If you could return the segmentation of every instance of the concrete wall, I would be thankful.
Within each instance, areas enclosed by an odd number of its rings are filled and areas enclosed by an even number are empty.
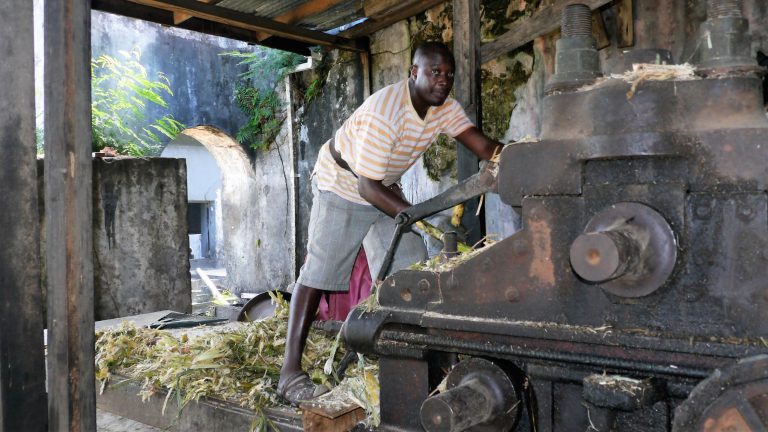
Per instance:
[[[201,144],[185,135],[180,134],[165,147],[160,156],[164,158],[182,158],[186,160],[187,174],[188,203],[203,203],[200,216],[202,226],[200,234],[190,234],[189,239],[192,255],[195,259],[206,258],[215,260],[221,254],[221,245],[216,241],[217,236],[221,236],[221,227],[216,221],[222,221],[221,212],[221,171],[211,153]],[[195,208],[188,208],[188,212],[198,210]]]
[[[183,159],[147,159],[120,158],[116,159],[93,159],[93,260],[94,274],[95,318],[99,320],[115,318],[167,309],[183,312],[191,312],[191,291],[189,273],[189,252],[186,213],[186,167]],[[43,180],[43,160],[38,160],[39,185]],[[40,217],[44,224],[44,201],[40,199]],[[44,258],[44,238],[41,253]]]
[[[174,146],[202,146],[212,157],[219,169],[221,186],[216,208],[216,218],[217,260],[227,271],[226,287],[236,293],[249,292],[259,292],[286,287],[293,279],[292,260],[293,246],[290,181],[291,166],[289,144],[283,135],[269,150],[257,153],[252,161],[241,146],[230,136],[213,127],[196,127],[185,130],[175,141]]]
[[[141,61],[150,76],[155,77],[158,72],[164,73],[170,81],[174,96],[165,98],[169,105],[169,109],[148,105],[147,118],[156,118],[167,113],[188,126],[204,124],[213,125],[230,134],[235,134],[246,118],[234,103],[235,88],[239,81],[238,74],[245,70],[243,66],[238,66],[239,59],[220,55],[224,52],[236,50],[248,52],[260,49],[242,42],[198,33],[97,11],[92,11],[92,58],[107,54],[118,59],[123,59],[120,51],[140,50]],[[38,114],[38,126],[42,128],[42,115],[44,104],[42,89],[42,43],[43,33],[42,12],[43,0],[35,0],[36,110]]]
[[[92,18],[92,56],[96,58],[103,53],[121,59],[120,51],[139,50],[142,55],[141,60],[151,77],[158,72],[164,73],[169,79],[174,96],[165,98],[169,105],[168,109],[149,105],[148,118],[155,118],[169,112],[179,121],[189,126],[204,124],[213,125],[233,135],[245,121],[245,117],[234,103],[235,87],[239,81],[238,74],[244,71],[243,67],[237,65],[238,59],[220,55],[224,52],[235,50],[251,51],[257,49],[241,42],[201,34],[180,29],[165,27],[156,24],[95,11]]]
[[[216,201],[221,185],[221,171],[209,151],[201,143],[181,137],[169,143],[162,152],[161,157],[166,158],[184,158],[186,162],[188,198],[189,202],[209,202]]]

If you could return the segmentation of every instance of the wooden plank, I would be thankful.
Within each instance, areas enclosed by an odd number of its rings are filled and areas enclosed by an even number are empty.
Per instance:
[[[363,97],[368,98],[371,94],[371,58],[370,54],[366,53],[360,53],[360,61],[363,77]]]
[[[454,54],[456,61],[456,68],[454,90],[456,100],[460,102],[474,124],[481,128],[480,74],[481,70],[479,59],[480,35],[480,0],[453,0]],[[484,235],[481,215],[476,215],[480,200],[474,199],[465,203],[465,210],[462,220],[462,225],[468,230],[467,243],[474,244],[480,241]],[[461,181],[478,172],[478,157],[465,147],[457,143],[457,166],[458,180]]]
[[[174,12],[179,12],[188,14],[198,18],[256,32],[265,32],[270,34],[308,43],[322,45],[345,50],[361,52],[367,49],[365,41],[360,40],[353,40],[340,36],[330,35],[323,32],[310,30],[299,27],[277,22],[250,14],[241,13],[227,8],[201,3],[195,0],[127,0],[134,3]]]
[[[279,37],[273,37],[260,42],[256,37],[256,32],[219,23],[202,20],[188,20],[181,23],[177,27],[206,34],[237,40],[253,44],[257,43],[263,46],[297,53],[306,56],[310,54],[309,50],[310,44]],[[91,0],[92,9],[169,26],[173,26],[173,12],[133,3],[123,0]]]
[[[363,12],[365,16],[374,19],[379,19],[402,8],[410,7],[419,2],[419,0],[363,0]]]
[[[617,36],[617,43],[618,47],[623,48],[634,46],[634,25],[633,2],[632,0],[617,0],[616,6],[617,10],[616,16]]]
[[[353,409],[338,416],[334,417],[330,417],[308,410],[303,411],[303,432],[336,432],[349,431],[356,425],[366,417],[365,412],[361,407],[354,407]]]
[[[0,95],[0,188],[4,209],[0,214],[0,224],[3,228],[3,245],[0,249],[0,286],[2,290],[2,301],[0,305],[0,431],[47,431],[44,351],[42,339],[43,319],[40,306],[42,299],[40,277],[37,173],[35,151],[33,4],[28,0],[5,0],[0,3],[2,54],[3,58],[0,62],[0,80],[3,90]]]
[[[481,64],[485,63],[517,48],[540,36],[547,34],[559,28],[561,21],[561,11],[569,4],[574,2],[570,0],[555,0],[550,7],[541,8],[529,18],[520,20],[511,27],[509,31],[500,36],[495,40],[482,45],[480,58]],[[613,1],[611,0],[582,0],[578,2],[587,5],[593,10]]]
[[[48,338],[48,362],[49,428],[54,431],[93,431],[96,427],[94,360],[94,316],[92,224],[92,199],[90,33],[91,10],[90,2],[79,0],[45,1],[45,143],[45,189]]]
[[[178,25],[191,18],[194,16],[185,13],[179,12],[173,12],[173,19],[174,25]],[[221,2],[223,0],[197,0],[207,4],[216,4]]]
[[[350,38],[354,38],[369,35],[381,29],[389,26],[397,22],[415,15],[435,6],[445,2],[447,0],[423,0],[419,1],[410,1],[407,6],[398,9],[378,19],[370,19],[341,33],[341,35]]]
[[[607,33],[604,21],[600,10],[594,10],[592,14],[592,34],[595,39],[597,49],[599,50],[610,46],[610,39]]]
[[[347,0],[310,0],[272,19],[277,22],[291,24],[298,22],[307,17],[310,16],[319,14]],[[259,32],[256,37],[260,40],[266,39],[271,36],[269,33]]]

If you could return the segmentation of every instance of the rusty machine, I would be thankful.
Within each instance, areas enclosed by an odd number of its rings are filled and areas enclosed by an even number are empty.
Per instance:
[[[523,229],[444,272],[401,271],[385,279],[379,291],[379,309],[353,311],[345,324],[345,339],[354,350],[380,356],[382,430],[408,431],[764,431],[768,429],[768,256],[768,129],[761,86],[761,70],[751,53],[749,29],[738,0],[710,1],[694,79],[648,80],[635,89],[621,78],[600,77],[600,66],[590,27],[590,9],[572,4],[564,11],[562,37],[557,43],[556,72],[547,85],[540,142],[510,144],[502,152],[496,177],[489,181],[487,172],[430,201],[410,208],[414,220],[489,189],[497,190],[503,201],[521,210]],[[626,55],[632,61],[671,59],[664,50],[640,50]]]

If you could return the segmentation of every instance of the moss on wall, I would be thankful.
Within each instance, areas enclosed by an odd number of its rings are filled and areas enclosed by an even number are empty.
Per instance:
[[[456,157],[457,159],[456,141],[444,135],[439,135],[435,142],[422,156],[424,165],[427,171],[428,177],[434,181],[440,181],[440,178],[445,175],[450,175],[451,179],[457,177]]]
[[[518,88],[526,84],[533,70],[533,57],[532,46],[529,44],[523,48],[486,64],[481,73],[482,128],[485,133],[492,138],[499,140],[503,138],[509,127],[509,122],[517,101],[515,93]]]

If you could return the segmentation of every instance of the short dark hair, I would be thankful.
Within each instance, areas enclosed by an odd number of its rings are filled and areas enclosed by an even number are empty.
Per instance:
[[[455,60],[453,54],[446,44],[436,41],[429,41],[418,45],[414,51],[413,58],[413,64],[417,63],[417,61],[421,56],[434,53],[442,55],[446,57],[455,63]]]

